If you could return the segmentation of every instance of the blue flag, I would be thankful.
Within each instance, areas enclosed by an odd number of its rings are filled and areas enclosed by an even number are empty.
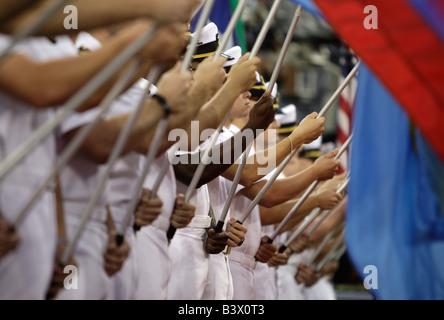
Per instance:
[[[353,124],[354,139],[352,143],[350,163],[351,179],[349,187],[349,201],[346,218],[346,242],[350,258],[358,273],[377,299],[406,300],[421,299],[425,300],[444,299],[444,220],[437,196],[439,188],[430,178],[431,163],[436,160],[435,173],[441,173],[442,165],[431,149],[425,152],[426,145],[421,135],[411,122],[404,110],[364,64],[359,71],[356,101]]]

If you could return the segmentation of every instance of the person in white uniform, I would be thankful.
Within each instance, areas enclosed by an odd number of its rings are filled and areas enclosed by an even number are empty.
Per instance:
[[[256,259],[260,262],[267,262],[273,255],[277,248],[267,242],[269,237],[261,237],[261,213],[257,205],[244,222],[250,232],[247,234],[245,242],[250,244],[249,245],[231,249],[229,259],[232,266],[233,278],[239,277],[239,285],[236,293],[236,279],[234,279],[235,287],[235,295],[234,299],[254,299],[255,295],[254,284],[253,269],[256,263]],[[278,165],[294,147],[298,147],[301,143],[310,142],[321,134],[323,129],[318,130],[318,125],[323,123],[322,118],[317,121],[314,119],[315,115],[309,115],[301,124],[286,140],[275,145],[274,148],[267,150],[275,150],[277,157],[276,165]],[[284,179],[277,180],[265,194],[258,204],[270,208],[286,202],[297,196],[304,186],[308,186],[316,177],[307,174],[306,181],[292,184],[294,188],[288,188],[289,184],[285,184]],[[264,185],[268,178],[251,172],[249,176],[256,177],[252,179],[248,177],[248,173],[244,181],[253,181],[253,184],[246,184],[245,188],[239,190],[233,202],[231,210],[233,215],[238,219],[243,216],[245,210]],[[252,91],[258,96],[266,91],[266,87],[262,77],[259,75],[258,80]],[[331,171],[335,172],[337,165],[334,161],[326,161],[332,162],[330,168],[327,167],[320,170],[329,176]],[[234,269],[239,273],[234,275]],[[276,190],[279,194],[275,196]],[[267,174],[272,175],[272,171]],[[285,190],[280,188],[285,186]],[[303,126],[303,122],[307,127]]]
[[[187,227],[176,231],[170,245],[169,251],[172,262],[172,272],[168,288],[168,299],[202,299],[206,285],[210,281],[209,266],[209,254],[205,249],[205,243],[207,236],[207,230],[212,222],[209,215],[210,201],[207,183],[213,180],[223,171],[223,167],[217,168],[216,173],[207,174],[216,167],[207,165],[204,174],[192,196],[190,201],[196,208],[196,215]],[[208,128],[216,128],[242,91],[251,86],[255,67],[258,63],[258,59],[247,60],[247,56],[233,67],[225,83],[215,96],[209,102],[209,107],[202,110],[197,117],[200,132]],[[194,57],[193,67],[200,64],[202,60],[215,54],[219,43],[218,38],[217,26],[211,23],[202,30],[201,42]],[[188,185],[196,166],[180,165],[175,165],[178,192],[186,193]],[[177,154],[188,156],[202,152],[204,145],[200,145],[198,149],[191,151],[183,151]],[[208,117],[217,109],[217,117]]]
[[[5,255],[0,259],[0,299],[23,299],[40,300],[45,298],[51,277],[56,244],[55,215],[55,201],[52,190],[46,190],[35,204],[29,211],[23,222],[19,225],[16,231],[20,238],[18,243]],[[36,130],[41,125],[54,114],[52,108],[40,109],[35,105],[16,98],[21,90],[12,88],[15,82],[4,83],[11,76],[9,72],[15,69],[15,62],[20,60],[32,59],[32,63],[45,63],[52,60],[75,56],[76,52],[72,47],[61,46],[55,45],[45,38],[33,38],[25,41],[16,47],[13,54],[0,67],[0,86],[2,90],[0,94],[0,137],[3,157],[9,154]],[[21,209],[25,201],[29,200],[34,193],[40,183],[49,173],[54,163],[56,154],[55,135],[53,132],[49,137],[32,151],[3,178],[0,184],[0,210],[3,222],[12,223]],[[8,36],[0,35],[0,50],[6,47],[11,40]],[[34,268],[29,266],[39,266]]]
[[[175,274],[172,264],[176,259],[171,259],[169,251],[172,245],[167,236],[168,229],[172,225],[177,231],[175,237],[188,225],[195,215],[197,209],[193,200],[185,204],[184,191],[177,188],[177,182],[171,159],[175,153],[174,145],[165,152],[160,152],[146,178],[144,184],[144,188],[148,194],[160,177],[162,180],[157,194],[163,203],[161,215],[151,224],[143,227],[137,234],[137,248],[139,279],[137,299],[163,300],[171,298],[169,282],[178,283],[177,281],[170,281],[170,277],[183,276],[183,273]],[[224,59],[212,60],[207,60],[198,65],[193,74],[194,81],[191,90],[191,103],[186,107],[187,115],[182,115],[180,119],[175,120],[170,118],[168,131],[178,127],[178,123],[190,128],[190,123],[200,111],[207,101],[220,87],[225,79],[223,68]],[[178,270],[182,270],[182,261],[179,261]],[[166,173],[162,173],[163,168],[167,169]],[[172,142],[166,147],[171,146]]]
[[[237,246],[230,238],[228,232],[234,232],[240,239],[244,239],[247,229],[243,226],[237,223],[237,229],[229,227],[235,223],[235,220],[230,218],[229,208],[223,225],[227,224],[227,232],[216,233],[215,229],[216,225],[221,219],[221,215],[228,197],[226,186],[225,178],[219,176],[208,183],[210,195],[210,202],[212,205],[212,223],[208,231],[208,235],[206,243],[206,249],[209,254],[210,261],[208,281],[202,298],[208,300],[232,300],[233,294],[233,287],[232,278],[227,255],[223,250],[229,242],[233,246]],[[232,66],[238,62],[242,55],[242,50],[238,45],[225,51],[225,55],[235,58],[228,61],[224,64],[224,68],[227,74],[228,74]],[[226,130],[224,127],[215,144],[221,143],[231,138],[232,134],[227,134]],[[240,100],[238,98],[235,103]]]
[[[9,116],[6,108],[2,108],[2,121],[6,122],[2,127],[2,133],[8,132],[8,136],[20,127],[17,139],[8,137],[8,143],[2,142],[4,152],[3,156],[7,155],[29,136],[52,115],[52,110],[42,110],[37,113],[36,108],[46,108],[63,103],[101,69],[112,60],[117,53],[137,37],[145,29],[141,28],[133,28],[131,32],[127,32],[116,35],[104,48],[93,55],[86,57],[77,57],[77,52],[68,37],[59,37],[56,44],[46,38],[34,38],[27,40],[15,48],[15,53],[9,55],[7,60],[2,61],[0,76],[1,87],[4,94],[3,104],[11,106],[11,112]],[[50,135],[48,139],[37,148],[19,165],[10,172],[8,179],[24,181],[24,188],[30,189],[34,192],[37,186],[37,181],[44,179],[49,172],[47,168],[39,168],[39,164],[52,168],[56,151],[54,135]],[[2,210],[5,220],[9,223],[15,218],[24,203],[16,202],[12,208],[9,203],[15,198],[9,194],[10,188],[6,187],[2,189]],[[51,238],[46,248],[51,248],[54,240],[51,236],[55,216],[51,216],[49,221],[43,224],[48,229],[44,236],[39,235],[37,239],[43,239],[47,236]],[[97,105],[94,99],[100,99],[106,92],[106,88],[97,91],[93,99],[87,99],[81,110]],[[53,205],[53,199],[48,200],[46,192],[40,200],[45,203],[43,210],[50,216],[54,212],[48,207]],[[14,296],[25,297],[32,295],[33,290],[26,290],[27,294],[22,290],[1,291]],[[8,281],[16,280],[19,287],[21,280],[27,281],[25,277],[19,276],[10,277],[6,271],[2,273]],[[42,275],[35,282],[37,286],[46,279],[46,268],[42,265]],[[37,249],[31,253],[21,254],[25,258],[35,255],[44,259],[45,253],[39,254]],[[11,39],[2,35],[2,48],[6,48]],[[27,173],[28,169],[17,170],[26,163],[30,164],[31,172]],[[24,199],[31,198],[31,190],[22,193]],[[33,228],[40,223],[33,223],[32,232],[43,232],[38,228]],[[21,251],[26,245],[10,246]],[[21,225],[18,232],[23,238],[27,231],[20,232]],[[37,245],[41,241],[34,240],[31,245]],[[29,241],[27,237],[21,239],[25,244]],[[37,203],[34,207],[37,210],[41,203]],[[20,268],[16,267],[13,272],[19,272]],[[4,185],[14,186],[13,182]],[[15,102],[10,103],[13,95]],[[31,161],[36,155],[38,160]],[[33,216],[32,211],[26,218]],[[29,178],[35,182],[29,184]],[[30,128],[28,132],[22,128]],[[7,257],[11,261],[15,258]],[[17,101],[17,107],[13,106]],[[33,173],[37,169],[38,174]]]
[[[61,175],[61,180],[65,210],[67,214],[67,221],[69,238],[72,239],[73,234],[77,229],[90,198],[95,191],[99,180],[104,173],[104,167],[99,166],[109,155],[120,132],[131,113],[128,109],[122,110],[122,105],[135,103],[144,91],[136,85],[119,98],[115,104],[115,109],[119,109],[124,115],[113,117],[111,113],[105,121],[101,121],[81,147],[81,152],[75,155]],[[56,298],[61,299],[105,299],[110,291],[110,276],[120,269],[127,255],[121,252],[128,250],[124,246],[116,247],[114,233],[110,233],[115,226],[112,215],[116,216],[119,224],[122,220],[121,211],[116,210],[116,206],[108,214],[107,207],[109,203],[104,192],[96,206],[75,249],[74,254],[81,270],[79,278],[79,291],[62,290]],[[163,116],[164,110],[158,107],[159,102],[154,99],[148,99],[145,104],[138,120],[132,129],[128,142],[121,155],[125,155],[132,150],[138,150],[140,144],[145,142],[143,137],[149,134],[152,128],[148,124],[159,119]],[[175,106],[181,106],[187,102],[187,95],[188,85],[182,91],[174,84],[182,84],[190,79],[190,75],[180,74],[177,67],[165,76],[166,80],[159,83],[159,93],[164,96],[169,96],[172,113],[179,109]],[[71,139],[80,128],[94,119],[96,110],[79,114],[73,114],[62,124],[62,131],[65,135],[65,143]],[[183,49],[176,47],[178,51],[170,51],[162,56],[162,60],[172,58]],[[153,50],[157,50],[157,46],[165,44],[169,42],[158,42],[153,44]],[[182,34],[174,35],[176,41]],[[99,155],[98,148],[104,153]],[[112,256],[117,257],[115,262]]]

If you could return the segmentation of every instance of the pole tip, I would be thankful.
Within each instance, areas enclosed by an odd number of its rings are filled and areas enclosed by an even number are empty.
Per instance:
[[[295,15],[300,17],[302,13],[302,6],[300,5],[299,4],[296,10]]]

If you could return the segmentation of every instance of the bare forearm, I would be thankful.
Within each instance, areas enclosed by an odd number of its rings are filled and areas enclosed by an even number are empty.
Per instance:
[[[235,88],[233,84],[229,79],[220,90],[216,93],[214,97],[204,105],[197,115],[194,120],[199,121],[199,136],[205,129],[214,129],[218,128],[227,114],[230,110],[240,93],[238,88]]]
[[[123,22],[134,20],[141,17],[151,17],[153,12],[150,8],[148,0],[73,0],[66,4],[72,5],[77,8],[78,29],[65,29],[64,22],[68,15],[64,10],[65,6],[58,10],[36,33],[36,35],[54,35],[70,33],[75,33],[81,30],[88,30],[96,28],[105,27]],[[38,14],[48,1],[39,1],[42,3],[37,6],[30,7],[19,15],[7,22],[4,26],[4,31],[10,33],[14,32],[35,19]]]
[[[1,32],[9,33],[9,30],[5,26],[8,22],[15,18],[20,14],[27,10],[27,6],[28,7],[36,2],[35,0],[23,0],[19,1],[15,0],[3,0],[0,4],[0,28]]]
[[[302,136],[295,130],[292,134],[285,139],[271,147],[258,152],[251,156],[248,162],[249,164],[245,168],[245,174],[242,178],[242,184],[245,186],[249,186],[269,173],[276,167],[280,165],[294,149],[299,148],[304,141]],[[273,163],[270,163],[269,159],[273,159]]]
[[[211,161],[205,167],[201,177],[198,183],[198,187],[208,183],[226,171],[236,159],[240,157],[242,153],[246,148],[250,141],[244,137],[241,137],[242,133],[240,132],[228,140],[227,140],[214,146],[211,152],[212,156]],[[183,183],[187,185],[190,183],[199,164],[192,164],[192,155],[184,155],[185,158],[178,164],[173,167],[175,167],[176,177]],[[205,151],[201,151],[199,158],[201,161]]]
[[[311,167],[291,177],[276,180],[264,194],[259,204],[269,208],[280,204],[297,197],[313,182],[313,169]],[[266,182],[267,181],[262,181],[255,183],[249,187],[242,190],[241,193],[251,199],[253,199],[262,189]]]
[[[121,49],[121,46],[126,44],[131,40],[126,36],[117,37],[103,48],[91,54],[78,57],[73,57],[42,63],[36,63],[25,56],[20,54],[13,55],[0,66],[0,87],[4,89],[20,99],[32,104],[33,106],[44,108],[64,103],[70,96],[76,92],[100,70],[108,64]],[[91,101],[92,106],[98,105]],[[110,79],[108,85],[114,80]],[[106,88],[103,86],[102,91]]]
[[[345,212],[347,204],[347,200],[348,199],[344,198],[337,207],[333,209],[327,217],[319,225],[312,233],[311,238],[313,242],[318,242],[322,240],[333,228],[337,226],[343,222],[345,218]],[[313,225],[317,222],[315,221],[310,225]]]
[[[296,200],[291,200],[270,208],[268,208],[261,206],[260,209],[260,213],[262,225],[268,225],[277,224],[281,222],[293,208],[296,203],[297,203],[298,199],[294,199]],[[318,206],[318,201],[315,196],[309,196],[302,204],[298,210],[296,210],[292,217],[282,231],[283,232],[292,228],[304,218],[310,211]]]
[[[87,156],[97,163],[105,163],[108,159],[120,134],[125,127],[132,114],[131,113],[105,120],[100,120],[99,124],[94,129],[82,146],[81,151]],[[123,155],[131,151],[137,151],[139,146],[141,137],[145,136],[155,125],[163,115],[163,111],[159,106],[155,105],[157,102],[149,100],[144,107],[131,130],[128,138],[124,146],[121,154]],[[76,132],[69,133],[68,137],[71,138]]]
[[[271,172],[274,169],[285,159],[291,150],[291,143],[287,139],[264,151],[258,152],[248,158],[247,163],[244,168],[240,182],[244,187],[248,187]],[[239,164],[235,164],[223,175],[228,179],[232,180],[236,174]],[[274,159],[271,163],[270,159]]]
[[[177,142],[170,137],[170,132],[176,129],[180,129],[183,132],[190,133],[190,125],[192,120],[197,114],[202,106],[208,100],[207,92],[201,83],[195,82],[190,91],[190,97],[187,106],[179,113],[169,115],[168,122],[164,137],[163,137],[158,150],[158,156],[162,154]],[[143,138],[143,142],[140,147],[139,152],[146,154],[150,147],[156,132],[157,125]],[[191,134],[187,134],[188,139],[190,139]],[[181,140],[184,137],[180,136]],[[166,97],[167,101],[168,97]]]

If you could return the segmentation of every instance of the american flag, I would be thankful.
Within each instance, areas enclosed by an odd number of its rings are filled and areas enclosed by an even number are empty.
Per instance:
[[[355,76],[347,87],[343,91],[339,100],[339,106],[337,116],[337,129],[336,144],[339,149],[346,141],[351,133],[354,103],[357,87],[357,80]],[[342,71],[342,77],[341,82],[346,78],[357,62],[357,60],[353,54],[348,48],[344,47],[342,56],[340,60],[340,63]],[[348,164],[348,153],[346,150],[340,158],[341,164],[339,169],[339,173],[347,172]]]

